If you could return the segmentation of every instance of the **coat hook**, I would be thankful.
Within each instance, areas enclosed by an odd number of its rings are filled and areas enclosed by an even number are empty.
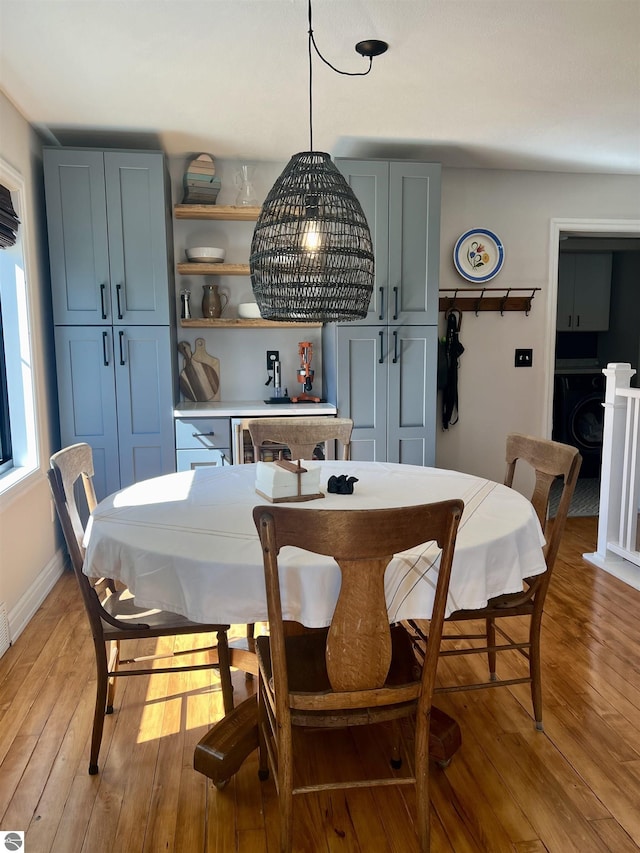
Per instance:
[[[475,315],[477,318],[480,308],[480,304],[483,297],[485,293],[485,288],[482,288],[481,294],[476,303],[475,310]]]
[[[527,307],[525,310],[525,316],[529,316],[532,301],[535,296],[535,292],[537,288],[533,288],[531,294],[528,298]]]
[[[504,316],[504,312],[506,305],[511,289],[512,288],[508,288],[505,296],[502,298],[501,303],[500,312],[501,316]]]

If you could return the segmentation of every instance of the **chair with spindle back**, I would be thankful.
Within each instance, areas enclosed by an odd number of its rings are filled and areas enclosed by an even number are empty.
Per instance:
[[[83,544],[84,532],[75,497],[76,483],[82,481],[89,510],[95,509],[96,500],[92,479],[94,472],[92,450],[88,444],[79,443],[60,450],[51,457],[48,479],[74,572],[80,589],[92,632],[95,652],[97,684],[89,769],[91,775],[98,773],[98,758],[103,733],[104,715],[113,712],[115,688],[114,679],[119,676],[144,675],[215,668],[219,670],[225,714],[233,709],[233,695],[227,634],[229,625],[195,623],[177,614],[137,606],[134,597],[128,589],[117,588],[113,583],[87,577],[83,572],[84,550]],[[217,639],[216,645],[201,649],[194,649],[188,653],[206,652],[213,660],[204,664],[189,664],[166,668],[132,667],[139,662],[134,658],[124,660],[120,658],[120,641],[215,632]],[[123,663],[133,668],[120,669]],[[146,655],[142,660],[150,661]]]
[[[582,458],[577,448],[551,440],[514,433],[508,435],[506,443],[506,468],[505,485],[512,487],[517,466],[528,468],[535,476],[531,500],[545,535],[546,543],[543,549],[547,570],[534,577],[525,579],[522,590],[491,599],[484,608],[454,611],[445,621],[454,623],[484,620],[485,630],[481,632],[448,634],[444,632],[441,639],[455,641],[457,647],[442,650],[441,657],[487,653],[489,670],[487,679],[471,683],[442,684],[436,687],[435,694],[526,683],[530,683],[535,725],[538,730],[542,730],[541,645],[541,625],[545,600],[581,464]],[[528,659],[529,671],[527,676],[499,680],[496,674],[496,653],[513,650],[518,652]],[[504,620],[512,617],[528,617],[527,638],[523,641],[507,633]],[[557,513],[552,520],[547,517],[551,487],[558,477],[562,478],[563,486]],[[421,624],[410,623],[420,641],[425,641],[428,633]],[[496,645],[496,633],[502,638],[500,644]],[[466,648],[459,643],[468,641]]]
[[[305,459],[311,461],[314,457],[314,451],[317,445],[332,440],[338,440],[342,447],[342,459],[346,460],[350,458],[350,445],[353,423],[352,419],[315,416],[295,416],[293,417],[267,417],[248,420],[248,427],[254,448],[254,457],[257,462],[261,457],[261,447],[267,443],[277,446],[286,445],[289,449],[292,460]]]

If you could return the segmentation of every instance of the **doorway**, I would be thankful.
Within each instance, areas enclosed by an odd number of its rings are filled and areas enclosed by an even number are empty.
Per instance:
[[[596,334],[579,333],[568,338],[563,332],[557,335],[558,272],[563,247],[594,252],[611,252],[614,259],[618,253],[638,253],[624,257],[639,265],[634,282],[640,282],[640,220],[576,220],[554,219],[551,223],[550,251],[549,298],[547,306],[547,358],[546,362],[547,434],[578,446],[578,441],[570,440],[573,412],[566,411],[569,397],[575,396],[575,388],[588,380],[579,377],[591,376],[588,381],[598,384],[602,369],[609,361],[629,361],[637,370],[640,359],[640,338],[636,335],[634,345],[626,338],[623,347],[616,346],[617,326],[612,313],[610,331]],[[570,515],[598,515],[599,463],[596,451],[585,454],[590,457],[583,462],[584,474],[579,481]],[[640,283],[632,293],[623,288],[616,294],[615,273],[612,279],[611,307],[619,316],[638,317],[637,305],[624,307],[624,300],[640,298]],[[575,370],[570,379],[559,380],[556,371],[558,356],[576,355],[575,363],[568,357],[563,362],[567,370]],[[600,402],[595,408],[581,405],[576,399],[576,411],[588,412],[592,416],[589,422],[591,430],[599,422]],[[567,418],[565,425],[560,422],[561,414]],[[573,338],[569,353],[565,349]]]

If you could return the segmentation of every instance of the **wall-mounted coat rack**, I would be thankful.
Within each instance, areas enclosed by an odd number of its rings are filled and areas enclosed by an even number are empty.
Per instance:
[[[447,288],[439,290],[439,310],[445,312],[451,309],[456,309],[460,311],[473,311],[476,315],[481,311],[499,311],[502,316],[505,311],[524,311],[528,316],[536,292],[542,289],[538,287],[520,288],[466,288]]]

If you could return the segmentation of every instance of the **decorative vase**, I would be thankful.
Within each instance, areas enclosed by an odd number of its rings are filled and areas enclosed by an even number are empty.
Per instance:
[[[205,284],[203,287],[202,312],[203,318],[219,318],[227,303],[228,299],[227,295],[219,292],[217,284]]]
[[[237,206],[258,206],[258,200],[253,185],[254,166],[242,165],[239,172],[235,177],[235,182],[239,189],[235,204]]]

